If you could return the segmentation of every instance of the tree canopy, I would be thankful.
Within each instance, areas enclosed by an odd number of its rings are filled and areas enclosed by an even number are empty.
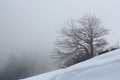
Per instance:
[[[53,57],[57,59],[58,63],[60,63],[61,66],[69,66],[74,63],[79,62],[85,59],[93,57],[97,55],[98,55],[99,52],[103,51],[105,47],[108,43],[105,39],[104,36],[108,33],[108,29],[104,28],[104,27],[101,20],[97,17],[93,15],[85,15],[77,19],[72,20],[68,22],[67,23],[61,30],[60,32],[60,36],[57,38],[56,42],[56,46],[54,50],[56,54],[56,55]]]

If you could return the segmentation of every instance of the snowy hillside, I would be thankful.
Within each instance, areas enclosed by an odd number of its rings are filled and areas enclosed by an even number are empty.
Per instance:
[[[81,80],[79,79],[84,80],[120,80],[120,75],[119,77],[120,71],[120,49],[118,50],[112,51],[108,53],[98,56],[88,60],[72,66],[65,69],[62,69],[46,73],[40,75],[25,79],[20,79],[23,80]]]

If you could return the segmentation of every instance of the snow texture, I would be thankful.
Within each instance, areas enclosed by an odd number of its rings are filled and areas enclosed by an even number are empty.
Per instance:
[[[67,68],[54,71],[46,73],[40,75],[25,79],[19,79],[22,80],[81,80],[79,79],[84,80],[119,80],[120,78],[119,73],[120,75],[120,49],[114,51],[112,51],[102,55],[98,56],[97,56],[93,58],[77,64]]]

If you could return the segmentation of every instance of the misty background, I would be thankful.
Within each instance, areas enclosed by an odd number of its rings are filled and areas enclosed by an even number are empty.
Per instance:
[[[83,15],[88,13],[90,14],[94,14],[99,17],[101,17],[101,21],[102,20],[105,27],[111,30],[110,34],[111,35],[107,36],[107,40],[112,44],[119,43],[120,37],[120,33],[119,29],[120,23],[120,13],[119,9],[120,5],[120,1],[118,0],[89,0],[40,0],[0,0],[0,73],[4,73],[6,71],[7,73],[8,66],[9,64],[14,65],[11,63],[21,63],[18,65],[24,65],[29,66],[30,72],[35,72],[30,75],[34,75],[49,71],[56,69],[56,68],[53,63],[52,65],[53,60],[51,58],[52,51],[54,47],[54,43],[57,37],[57,30],[58,32],[61,27],[63,27],[66,21],[71,19],[72,18],[78,18]]]

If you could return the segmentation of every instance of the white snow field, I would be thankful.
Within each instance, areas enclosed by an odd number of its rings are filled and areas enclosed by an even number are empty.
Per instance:
[[[67,68],[54,71],[42,74],[41,75],[35,76],[29,78],[23,79],[19,79],[22,80],[120,80],[120,49],[116,50],[115,50],[99,56],[97,56],[93,58],[77,64]]]

